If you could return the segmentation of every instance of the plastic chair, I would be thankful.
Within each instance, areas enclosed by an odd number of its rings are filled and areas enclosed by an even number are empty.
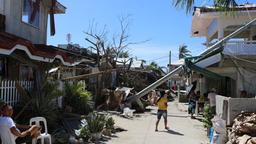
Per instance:
[[[46,137],[49,141],[49,144],[52,144],[51,140],[51,136],[52,135],[48,134],[47,123],[45,118],[43,117],[35,117],[33,118],[30,119],[30,124],[31,126],[34,122],[36,124],[34,125],[41,126],[40,123],[41,122],[43,122],[43,126],[45,130],[45,132],[40,134],[41,135],[36,138],[33,138],[32,140],[32,144],[36,144],[38,139],[41,139],[41,144],[44,144],[44,140]]]

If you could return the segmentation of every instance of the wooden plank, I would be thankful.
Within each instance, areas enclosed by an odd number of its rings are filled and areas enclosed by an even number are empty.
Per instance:
[[[14,90],[13,94],[14,94],[17,101],[18,103],[19,101],[19,97],[17,92],[16,83],[18,83],[18,81],[15,81],[14,84],[14,89],[12,90]]]
[[[18,101],[20,101],[20,93],[18,92],[17,85],[18,84],[19,85],[21,85],[21,81],[17,81],[16,83],[18,83],[14,86],[16,87],[16,93]]]
[[[64,80],[72,80],[85,78],[94,76],[99,75],[104,73],[108,73],[111,72],[116,71],[116,69],[112,69],[110,70],[102,71],[93,73],[80,75],[71,77],[63,78],[61,79]]]
[[[10,104],[11,106],[11,99],[9,95],[9,81],[7,79],[6,83],[5,90],[6,99],[9,105]]]
[[[4,90],[3,94],[5,102],[8,103],[6,92],[6,81],[4,81],[4,83],[3,90]]]
[[[1,91],[0,97],[3,101],[4,100],[3,93],[3,81],[1,81],[1,83],[0,87]]]
[[[16,102],[16,100],[12,92],[13,90],[13,81],[9,81],[9,95],[11,99],[11,104],[13,107]]]

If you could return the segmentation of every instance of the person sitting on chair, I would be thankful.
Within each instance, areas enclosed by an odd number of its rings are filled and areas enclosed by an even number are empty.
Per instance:
[[[24,137],[28,135],[32,136],[34,138],[38,137],[40,134],[41,127],[34,125],[30,126],[26,125],[23,125],[15,124],[12,118],[11,118],[13,114],[13,109],[11,105],[5,104],[6,105],[2,106],[1,111],[2,115],[0,117],[0,129],[1,129],[0,133],[0,137],[2,141],[2,144],[15,144],[16,142],[15,143],[16,138],[20,137]],[[24,131],[22,132],[21,133],[19,129],[27,129]]]

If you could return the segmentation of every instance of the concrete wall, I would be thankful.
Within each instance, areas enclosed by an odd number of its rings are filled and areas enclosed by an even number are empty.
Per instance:
[[[242,112],[256,112],[256,99],[254,98],[231,98],[218,95],[216,97],[216,114],[222,118],[222,119],[226,120],[227,124],[227,125],[231,125],[235,117]]]
[[[35,44],[46,44],[47,36],[47,27],[48,11],[46,6],[41,2],[40,6],[39,23],[39,28],[33,27],[32,25],[22,22],[22,8],[23,0],[0,0],[0,1],[4,1],[5,5],[4,7],[5,11],[6,19],[6,32],[10,33],[29,40],[33,42]]]
[[[4,0],[0,0],[0,14],[4,14]]]
[[[220,39],[224,37],[224,29],[228,26],[233,26],[237,25],[239,26],[243,25],[251,20],[247,12],[236,12],[238,13],[230,14],[225,14],[223,13],[215,16],[218,22],[216,23],[218,24],[217,29],[217,38]],[[250,13],[250,15],[253,19],[254,18],[256,17],[256,13],[254,12],[255,13]],[[212,40],[212,38],[213,34],[210,34],[208,38]],[[251,29],[252,33],[256,30],[255,29]],[[210,30],[213,31],[215,30]]]

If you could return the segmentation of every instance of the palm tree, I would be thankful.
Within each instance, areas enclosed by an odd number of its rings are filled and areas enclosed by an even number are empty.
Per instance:
[[[157,69],[159,67],[157,63],[155,62],[151,62],[149,66],[153,69]]]
[[[209,0],[213,2],[215,6],[219,8],[223,8],[223,9],[228,11],[229,10],[233,10],[231,9],[235,7],[236,6],[237,6],[236,0]],[[191,12],[192,9],[194,5],[195,1],[196,0],[173,0],[173,3],[175,7],[185,8],[187,13]]]
[[[156,62],[151,62],[147,69],[152,71],[158,74],[159,76],[161,73],[161,72],[160,68]]]
[[[118,56],[120,58],[129,58],[129,52],[127,51],[121,51]]]
[[[192,55],[190,54],[191,52],[187,49],[187,45],[183,44],[179,46],[179,59],[181,59]]]
[[[143,59],[141,60],[143,64],[146,64],[147,61]]]

